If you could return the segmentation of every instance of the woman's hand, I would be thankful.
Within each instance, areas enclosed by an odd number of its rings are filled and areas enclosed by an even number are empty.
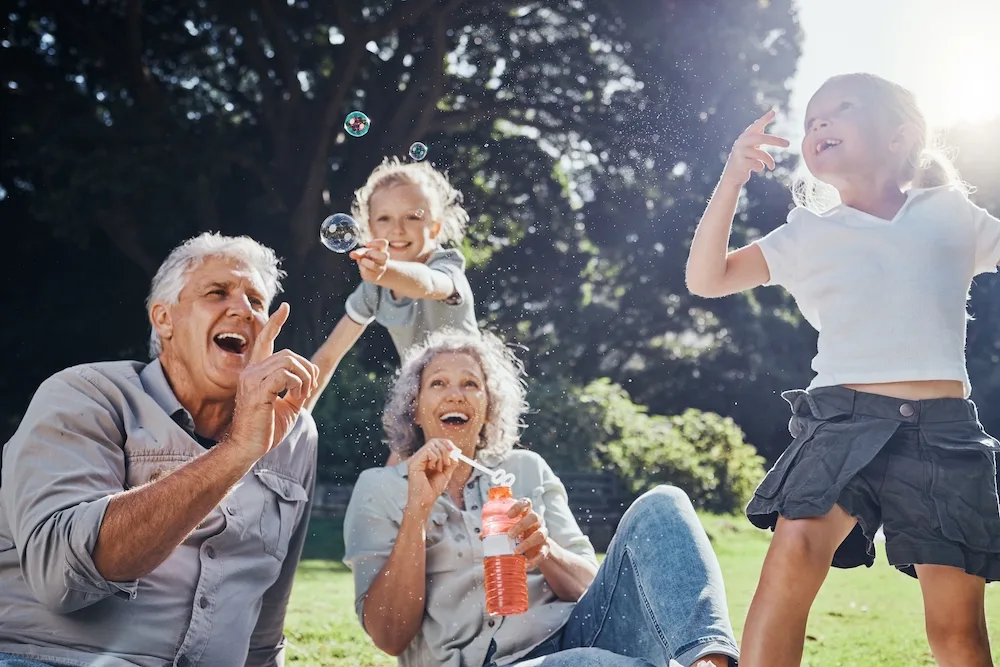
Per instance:
[[[508,517],[520,519],[508,530],[508,536],[516,541],[514,552],[525,556],[527,569],[531,570],[541,565],[549,556],[552,551],[548,533],[541,518],[532,508],[531,499],[521,498],[512,505],[508,512]]]
[[[417,511],[419,516],[425,520],[437,498],[442,494],[459,462],[450,455],[455,445],[448,439],[432,439],[424,444],[419,450],[408,459],[408,492],[407,511]]]

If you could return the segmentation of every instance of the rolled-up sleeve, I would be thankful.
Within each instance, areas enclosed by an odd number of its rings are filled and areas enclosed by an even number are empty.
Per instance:
[[[541,485],[537,487],[532,495],[532,504],[540,515],[549,533],[550,538],[567,550],[597,564],[596,553],[589,539],[584,535],[570,509],[566,488],[544,460],[540,460],[541,470]]]
[[[378,303],[378,287],[371,283],[362,282],[348,298],[345,304],[346,315],[355,322],[362,325],[368,325],[375,319]]]
[[[38,601],[58,614],[76,611],[114,594],[134,599],[138,582],[114,582],[106,580],[98,571],[91,557],[110,498],[124,490],[125,476],[124,438],[121,418],[111,402],[84,375],[85,369],[68,369],[46,380],[34,395],[16,433],[4,447],[0,469],[0,500],[12,532],[24,579]]]
[[[449,297],[443,300],[450,305],[472,304],[472,296],[471,287],[465,274],[466,262],[464,255],[456,249],[444,249],[438,251],[435,255],[427,264],[428,268],[445,274],[452,282],[454,290]]]
[[[399,530],[399,524],[391,519],[378,499],[383,495],[379,493],[374,473],[380,472],[373,470],[362,473],[354,487],[345,515],[344,526],[345,551],[344,562],[352,570],[355,590],[355,607],[359,620],[364,628],[364,603],[368,589],[389,558]]]

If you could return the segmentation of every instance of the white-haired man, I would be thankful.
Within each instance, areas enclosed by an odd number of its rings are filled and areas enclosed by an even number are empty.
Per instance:
[[[0,491],[0,664],[121,667],[283,665],[285,610],[306,532],[315,477],[317,436],[314,421],[302,406],[317,387],[318,369],[306,359],[288,350],[274,352],[274,341],[289,313],[284,303],[268,318],[269,306],[284,276],[274,252],[249,238],[202,234],[174,249],[155,275],[146,307],[152,327],[150,364],[128,361],[87,364],[57,372],[38,388],[13,438],[3,447]]]

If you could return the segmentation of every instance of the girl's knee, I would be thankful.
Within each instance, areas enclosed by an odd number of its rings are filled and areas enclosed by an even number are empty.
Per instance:
[[[784,564],[808,566],[829,567],[839,543],[824,525],[808,520],[782,520],[776,529],[772,543],[778,557]]]

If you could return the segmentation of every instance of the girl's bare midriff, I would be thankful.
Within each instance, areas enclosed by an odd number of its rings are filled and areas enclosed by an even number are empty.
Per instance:
[[[943,398],[965,398],[964,386],[962,382],[950,380],[931,380],[929,381],[913,381],[867,384],[854,384],[842,385],[846,388],[861,392],[881,395],[899,399],[916,401]]]

